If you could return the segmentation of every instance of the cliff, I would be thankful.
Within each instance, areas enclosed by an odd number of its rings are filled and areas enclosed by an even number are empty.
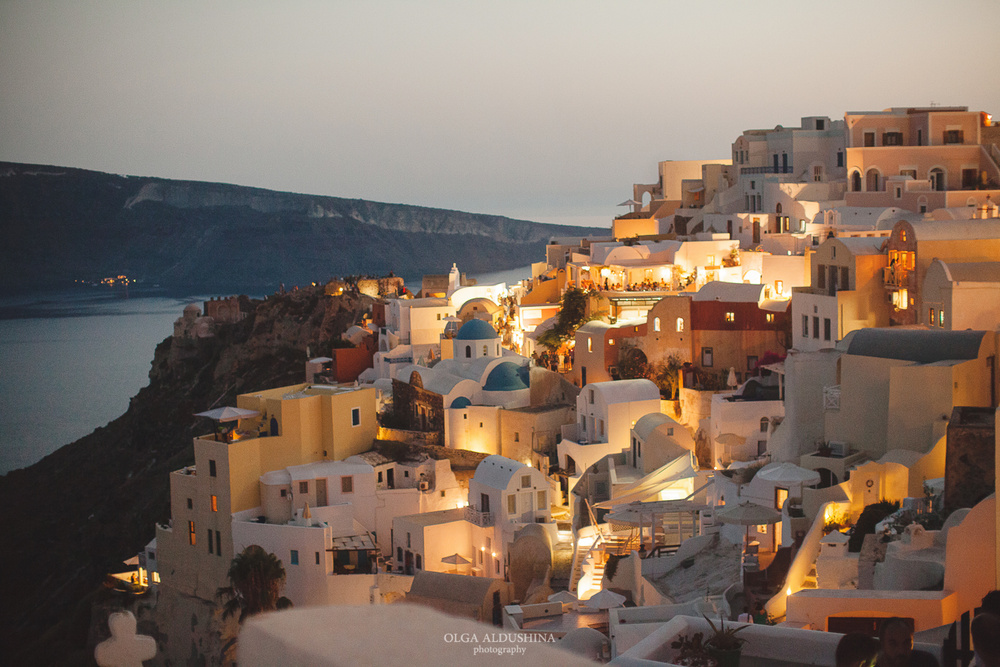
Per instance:
[[[157,347],[150,371],[150,383],[133,398],[126,413],[103,428],[59,450],[34,465],[0,477],[0,532],[3,536],[0,565],[4,578],[4,604],[0,610],[0,655],[4,664],[93,664],[86,645],[91,610],[106,572],[123,570],[122,560],[138,552],[153,537],[154,523],[169,520],[169,472],[193,463],[192,437],[211,428],[192,414],[216,405],[234,405],[237,394],[304,381],[305,346],[315,354],[329,353],[330,341],[348,328],[371,304],[369,297],[348,295],[329,297],[317,286],[258,301],[241,296],[241,308],[249,315],[240,323],[220,325],[215,337],[200,340],[167,338]]]
[[[0,162],[0,219],[3,223],[4,243],[0,245],[0,284],[12,289],[60,287],[77,279],[92,280],[123,274],[150,284],[191,291],[272,291],[279,283],[303,285],[337,276],[393,272],[408,279],[419,279],[424,273],[445,273],[454,260],[468,273],[491,272],[524,266],[533,258],[542,258],[549,237],[593,234],[608,230],[534,223],[495,216],[413,206],[281,192],[223,184],[116,175],[77,169]]]

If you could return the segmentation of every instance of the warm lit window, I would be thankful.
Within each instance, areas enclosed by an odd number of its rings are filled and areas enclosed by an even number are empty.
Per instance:
[[[658,317],[654,318],[654,330],[655,332],[659,332],[661,330],[660,319],[661,318]]]
[[[353,476],[342,476],[341,481],[342,493],[353,493]]]
[[[592,352],[592,338],[588,337],[587,340],[587,350],[588,352]]]
[[[609,338],[609,344],[610,346],[614,346],[615,344],[615,339],[611,338],[610,340]]]
[[[213,512],[217,512],[218,510],[217,496],[215,495],[211,495],[210,499],[211,503],[211,511]]]
[[[731,311],[725,313],[725,321],[731,323],[735,321],[735,313]]]
[[[683,332],[684,330],[684,318],[678,317],[676,321],[676,331],[679,332]]]
[[[196,545],[195,521],[189,521],[189,541],[190,545]]]
[[[900,231],[900,239],[903,243],[907,241],[907,234],[905,229],[904,229]]]
[[[776,280],[775,283],[775,289],[777,293],[781,294],[783,291],[783,281],[781,280]]]
[[[942,308],[938,313],[938,325],[942,327],[945,325],[945,312]]]
[[[930,309],[929,307],[929,325],[934,327],[935,323],[935,308],[931,307]]]
[[[769,324],[774,322],[774,314],[772,313],[767,313],[766,316],[766,320]]]

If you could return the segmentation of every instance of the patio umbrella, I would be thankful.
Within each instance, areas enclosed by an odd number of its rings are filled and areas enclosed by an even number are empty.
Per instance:
[[[440,562],[451,564],[460,565],[469,564],[471,561],[467,559],[456,553],[455,554],[442,558]]]
[[[721,445],[729,447],[742,445],[746,442],[746,438],[733,433],[723,433],[716,437],[716,441]]]
[[[736,374],[735,367],[731,367],[728,375],[727,382],[727,386],[731,388],[736,388],[738,385]]]
[[[787,462],[775,463],[765,466],[758,472],[757,476],[768,481],[783,483],[799,483],[805,486],[811,486],[820,482],[820,476],[819,472],[812,470]]]
[[[626,597],[606,589],[602,589],[585,602],[585,607],[596,610],[605,610],[622,606],[626,599]]]
[[[573,604],[578,602],[577,596],[568,591],[560,591],[548,596],[547,600],[551,602],[559,602],[565,604]]]
[[[715,517],[724,523],[748,526],[754,525],[773,524],[781,521],[781,514],[775,510],[749,501],[747,501],[734,505],[728,505],[716,511]]]
[[[137,555],[123,561],[124,564],[134,566],[138,566],[139,562],[138,555]]]
[[[206,417],[219,422],[235,421],[241,419],[258,416],[260,413],[257,411],[228,406],[194,414],[195,416]]]
[[[633,199],[629,199],[617,205],[619,206],[641,206],[642,203]]]

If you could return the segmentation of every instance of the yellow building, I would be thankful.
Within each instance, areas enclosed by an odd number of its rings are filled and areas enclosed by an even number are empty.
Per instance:
[[[233,554],[232,517],[235,513],[261,506],[260,479],[266,472],[323,460],[338,460],[370,450],[377,433],[375,389],[300,384],[237,396],[237,405],[250,416],[231,422],[220,422],[220,426],[236,423],[236,428],[227,433],[223,430],[194,438],[194,465],[173,472],[170,477],[171,525],[157,525],[158,565],[162,583],[190,595],[214,601],[217,588],[223,585]]]

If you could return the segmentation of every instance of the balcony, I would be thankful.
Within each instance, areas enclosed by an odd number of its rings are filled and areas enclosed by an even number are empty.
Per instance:
[[[490,512],[482,512],[476,510],[470,506],[465,507],[465,520],[481,527],[493,526],[493,514]]]
[[[883,268],[883,283],[886,288],[895,290],[908,288],[909,271],[897,265],[893,265]]]
[[[823,388],[823,403],[825,411],[840,411],[841,395],[841,385],[836,385],[834,386],[828,386]]]
[[[793,169],[792,165],[780,166],[777,167],[773,166],[757,167],[740,167],[740,175],[753,174],[789,174],[793,173]]]

